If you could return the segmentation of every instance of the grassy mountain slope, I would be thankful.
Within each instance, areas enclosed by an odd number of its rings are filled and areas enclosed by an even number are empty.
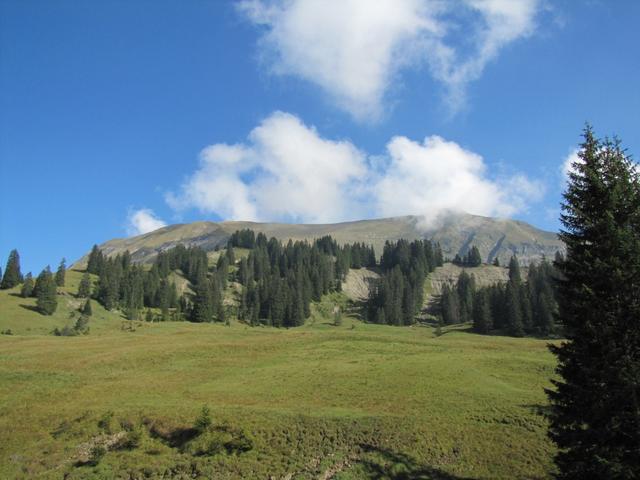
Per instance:
[[[75,297],[82,275],[81,271],[67,270],[65,286],[58,288],[58,305],[54,314],[50,316],[44,316],[36,311],[36,298],[23,298],[19,296],[20,286],[7,290],[0,290],[0,331],[10,330],[15,335],[48,335],[56,328],[60,329],[67,325],[73,327],[79,315],[79,309],[83,306],[84,301]],[[101,333],[107,330],[119,329],[124,318],[117,313],[105,310],[98,302],[92,300],[92,308],[93,314],[89,326],[92,333]]]
[[[153,232],[131,238],[110,240],[100,246],[109,255],[129,250],[135,261],[150,262],[159,251],[171,248],[178,244],[197,245],[209,251],[224,245],[231,234],[237,230],[248,228],[285,241],[289,239],[298,240],[317,238],[329,234],[341,243],[363,242],[374,246],[379,255],[386,240],[430,238],[440,242],[446,256],[453,258],[456,253],[464,254],[472,244],[478,247],[485,261],[490,262],[497,256],[504,265],[515,252],[524,264],[543,255],[552,258],[556,251],[563,250],[563,246],[554,233],[542,231],[523,222],[508,220],[501,220],[464,214],[446,216],[439,222],[437,227],[425,228],[420,217],[410,216],[329,224],[295,224],[261,223],[234,221],[216,223],[212,222],[200,222],[168,226]],[[75,264],[80,267],[84,264],[84,258]]]
[[[113,318],[93,319],[89,336],[59,337],[48,335],[0,335],[0,478],[331,478],[420,478],[475,479],[548,478],[554,446],[546,439],[546,423],[539,410],[546,404],[543,388],[548,386],[555,365],[544,340],[479,336],[460,329],[445,330],[438,338],[430,327],[402,328],[364,324],[346,313],[341,327],[332,326],[333,307],[347,304],[345,295],[333,294],[317,304],[307,325],[296,329],[249,328],[234,321],[230,326],[176,322],[142,324],[135,332],[121,331]],[[93,464],[86,460],[94,445],[129,437],[131,429],[137,436],[133,446],[108,449]],[[213,424],[207,433],[190,440],[190,429],[203,405],[210,406]],[[252,449],[242,453],[228,447],[249,440]],[[0,330],[7,327],[7,315],[0,317]],[[36,322],[36,312],[21,321]]]

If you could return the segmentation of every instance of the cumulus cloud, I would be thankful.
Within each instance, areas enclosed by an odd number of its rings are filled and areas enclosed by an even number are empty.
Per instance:
[[[152,210],[145,208],[130,211],[127,220],[127,227],[126,225],[127,234],[131,236],[143,234],[153,231],[166,226],[166,223],[157,217]]]
[[[577,148],[573,148],[570,152],[565,158],[561,165],[560,170],[562,177],[562,181],[563,185],[568,180],[569,174],[574,171],[573,164],[582,161],[578,155],[580,150]]]
[[[509,216],[526,210],[529,204],[538,200],[543,192],[542,185],[522,175],[496,178],[491,176],[483,157],[439,136],[429,136],[421,143],[402,136],[394,137],[389,141],[383,154],[369,156],[348,141],[325,139],[312,127],[305,125],[296,116],[276,111],[250,133],[246,143],[233,145],[215,144],[201,151],[199,167],[185,181],[177,193],[166,195],[167,202],[177,211],[195,207],[202,212],[215,214],[225,219],[322,223],[359,219],[375,216],[424,215],[426,224],[433,223],[442,212],[459,211],[490,216]]]
[[[374,194],[378,212],[385,217],[417,212],[425,217],[425,225],[432,225],[443,212],[458,211],[481,215],[506,217],[526,209],[529,202],[539,199],[542,193],[542,186],[521,175],[495,180],[490,179],[487,174],[487,167],[481,156],[439,136],[429,136],[422,143],[413,141],[405,137],[395,137],[386,145],[390,161],[388,168],[374,187]]]
[[[238,3],[241,12],[253,23],[264,28],[259,45],[262,58],[274,74],[297,76],[318,85],[342,108],[360,120],[379,118],[391,85],[404,68],[428,65],[433,78],[445,86],[447,103],[453,113],[464,104],[467,84],[479,78],[488,62],[494,59],[503,47],[534,32],[541,0],[464,0],[445,2],[436,0],[343,0],[337,3],[323,0],[245,0]]]
[[[226,219],[307,221],[313,223],[331,222],[359,214],[357,202],[358,181],[366,173],[365,156],[348,141],[334,141],[321,138],[314,128],[306,126],[295,116],[281,112],[276,112],[266,119],[250,133],[247,144],[239,145],[216,144],[205,148],[200,156],[200,165],[197,171],[186,180],[178,194],[169,193],[166,200],[175,209],[194,207],[205,213],[214,213]]]

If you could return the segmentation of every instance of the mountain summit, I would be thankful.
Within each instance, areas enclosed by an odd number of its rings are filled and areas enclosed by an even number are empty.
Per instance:
[[[497,257],[501,264],[506,264],[514,253],[525,264],[544,256],[552,258],[557,251],[564,251],[564,246],[555,233],[541,230],[521,221],[498,219],[467,214],[451,214],[440,219],[436,226],[425,227],[421,216],[406,216],[346,222],[331,224],[307,224],[261,223],[242,221],[209,222],[205,221],[167,226],[146,234],[128,238],[110,240],[99,246],[106,255],[115,255],[128,250],[135,262],[146,263],[152,261],[159,252],[181,244],[200,247],[206,250],[212,250],[225,245],[230,235],[237,230],[250,229],[281,240],[308,240],[329,234],[340,243],[362,242],[373,245],[377,254],[381,254],[385,242],[403,239],[412,240],[426,237],[440,243],[445,257],[453,258],[457,254],[463,255],[473,246],[478,247],[484,262],[491,262]],[[84,263],[85,257],[77,263]]]

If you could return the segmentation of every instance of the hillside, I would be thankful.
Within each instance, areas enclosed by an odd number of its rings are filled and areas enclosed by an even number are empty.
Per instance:
[[[515,252],[524,265],[544,255],[552,259],[557,251],[563,251],[564,247],[554,233],[540,230],[526,223],[512,220],[503,220],[457,213],[441,219],[437,228],[422,228],[421,217],[409,216],[331,224],[291,224],[232,221],[220,222],[198,222],[168,226],[146,234],[129,238],[110,240],[99,246],[109,256],[129,250],[135,261],[146,263],[151,262],[158,252],[182,244],[197,246],[210,251],[225,244],[230,235],[238,229],[251,229],[281,240],[309,240],[329,234],[340,243],[362,242],[373,245],[378,255],[382,252],[383,244],[388,240],[430,238],[440,243],[445,256],[452,258],[458,253],[465,254],[472,244],[478,247],[484,261],[490,263],[497,257],[504,265]],[[76,267],[84,266],[85,257],[76,262]]]
[[[90,335],[75,337],[56,337],[45,334],[50,327],[64,323],[64,318],[46,318],[26,308],[21,318],[0,317],[0,331],[20,321],[23,335],[0,335],[0,404],[0,478],[208,478],[349,479],[384,478],[501,479],[550,477],[553,446],[546,436],[546,422],[540,412],[555,363],[545,340],[481,336],[456,328],[445,328],[441,337],[430,327],[404,328],[365,324],[346,313],[342,327],[332,325],[332,309],[346,300],[334,293],[313,306],[312,319],[298,329],[250,328],[233,321],[230,326],[181,322],[139,323],[135,331],[121,330],[119,318],[92,318]],[[211,409],[212,426],[199,437],[192,427],[204,404]],[[7,313],[6,304],[21,301],[0,291],[0,310]]]
[[[74,324],[82,301],[75,296],[82,273],[69,269],[65,288],[58,288],[58,310],[50,318],[35,311],[35,300],[18,297],[19,287],[0,291],[0,380],[0,478],[283,478],[292,479],[439,478],[448,479],[549,478],[554,449],[546,435],[546,422],[541,412],[546,404],[545,390],[553,373],[554,360],[547,348],[548,340],[475,335],[464,325],[444,327],[441,332],[429,326],[396,327],[363,323],[354,300],[362,300],[378,273],[365,268],[350,270],[341,292],[331,292],[310,305],[310,317],[297,328],[250,327],[230,314],[228,324],[210,323],[126,321],[118,311],[107,311],[95,301],[87,335],[58,338],[51,330]],[[441,283],[456,278],[461,268],[447,264],[429,275],[427,290],[437,292]],[[481,283],[502,281],[507,269],[485,265],[469,269]],[[224,297],[225,306],[236,305],[239,298],[239,284],[231,281]],[[204,405],[210,409],[211,425],[199,430],[193,426]],[[179,271],[169,275],[183,289],[189,288]],[[341,311],[341,321],[336,325],[336,311]],[[237,258],[248,252],[238,248]]]
[[[66,326],[72,326],[80,315],[79,310],[83,305],[84,301],[75,296],[83,273],[73,270],[67,270],[65,287],[58,287],[57,308],[54,314],[50,316],[44,316],[37,312],[35,298],[23,298],[19,295],[20,287],[7,290],[0,290],[0,331],[10,330],[13,335],[49,335],[56,328],[60,329]],[[108,311],[96,301],[92,301],[93,314],[89,325],[91,333],[100,333],[106,330],[120,329],[124,317],[115,312]],[[93,282],[97,277],[93,276]]]
[[[432,301],[440,295],[443,285],[448,284],[455,285],[460,274],[463,270],[474,276],[476,287],[483,287],[508,281],[508,268],[484,264],[477,267],[461,267],[448,262],[442,266],[437,268],[429,274],[425,282],[425,295],[424,299],[425,305],[430,305]],[[379,273],[366,268],[351,269],[342,285],[342,290],[349,299],[356,302],[366,300],[372,287],[375,285],[375,281],[380,277]],[[521,271],[525,279],[527,270],[525,266]]]

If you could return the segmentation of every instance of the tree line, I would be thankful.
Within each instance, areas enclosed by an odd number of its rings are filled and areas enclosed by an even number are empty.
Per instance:
[[[555,323],[554,317],[557,311],[557,301],[556,284],[558,273],[553,265],[544,259],[538,264],[530,264],[526,280],[522,280],[518,259],[514,255],[509,262],[509,279],[506,283],[477,288],[473,274],[462,271],[454,285],[445,284],[441,293],[438,310],[444,324],[448,325],[469,322],[473,322],[474,332],[486,334],[496,330],[513,336],[536,335],[547,336],[553,332]]]
[[[89,256],[85,273],[79,287],[78,296],[94,298],[108,310],[121,309],[129,320],[135,320],[140,318],[144,309],[157,308],[161,310],[161,320],[180,320],[187,319],[198,322],[211,321],[215,319],[223,320],[222,305],[222,291],[226,283],[228,264],[210,270],[206,252],[198,247],[187,247],[179,245],[169,250],[160,252],[149,269],[134,263],[128,251],[112,257],[106,256],[95,244]],[[190,298],[184,295],[179,295],[175,283],[169,279],[170,272],[179,270],[193,286],[195,295]],[[89,274],[98,275],[98,281],[91,287]]]
[[[318,301],[327,293],[340,290],[343,281],[350,268],[375,265],[375,253],[372,247],[359,243],[348,245],[340,245],[328,235],[310,243],[306,241],[289,241],[285,244],[273,237],[269,239],[262,233],[256,234],[249,230],[241,230],[231,236],[228,243],[227,251],[232,251],[233,247],[238,247],[251,249],[248,256],[240,260],[235,279],[243,286],[238,314],[239,319],[254,325],[263,324],[281,327],[292,327],[302,325],[311,312],[310,305],[311,301]]]
[[[427,240],[418,240],[411,242],[402,239],[395,242],[386,241],[380,263],[382,274],[380,279],[371,290],[364,308],[366,318],[370,322],[381,324],[398,325],[409,325],[414,323],[423,303],[424,282],[427,275],[437,267],[443,265],[443,256],[440,246]]]
[[[467,253],[463,257],[458,252],[452,261],[453,264],[460,266],[473,267],[479,267],[482,263],[482,258],[478,248],[476,246],[472,246]]]

